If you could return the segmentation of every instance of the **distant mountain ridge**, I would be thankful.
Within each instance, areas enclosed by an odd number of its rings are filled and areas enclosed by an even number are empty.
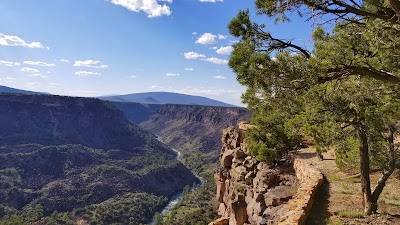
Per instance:
[[[219,107],[238,107],[236,106],[219,101],[204,97],[200,96],[196,96],[177,93],[167,92],[147,92],[145,93],[137,93],[124,95],[102,96],[98,97],[99,99],[116,102],[132,102],[146,104],[169,104],[190,105],[216,106]]]
[[[5,86],[1,86],[0,84],[0,93],[4,93],[21,94],[46,94],[46,93],[30,91],[19,89],[9,87]]]

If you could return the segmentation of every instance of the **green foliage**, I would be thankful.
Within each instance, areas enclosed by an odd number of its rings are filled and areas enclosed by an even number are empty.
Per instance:
[[[187,189],[190,187],[185,187],[185,193],[183,198],[174,208],[163,220],[162,222],[155,225],[173,225],[177,224],[194,225],[206,225],[217,218],[217,215],[215,210],[217,207],[217,203],[215,200],[215,191],[216,187],[213,179],[214,169],[215,165],[211,164],[207,164],[209,165],[204,165],[201,171],[201,175],[204,180],[203,186],[194,188],[189,194]]]
[[[89,222],[89,224],[105,224],[103,225],[110,224],[120,225],[125,224],[140,224],[148,222],[147,219],[153,215],[155,211],[160,209],[168,200],[164,197],[159,197],[152,195],[144,193],[130,193],[125,195],[115,197],[101,203],[93,205],[86,207],[82,210],[75,212],[75,216],[81,217]]]

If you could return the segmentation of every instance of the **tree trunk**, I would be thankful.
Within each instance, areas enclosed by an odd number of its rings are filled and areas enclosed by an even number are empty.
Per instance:
[[[389,161],[388,170],[384,172],[373,192],[371,192],[370,172],[369,163],[369,152],[368,139],[366,134],[365,125],[358,125],[358,134],[360,142],[360,163],[361,185],[363,197],[364,211],[364,215],[370,215],[377,212],[378,204],[378,199],[384,188],[388,179],[394,171],[396,163],[395,156],[394,136],[395,128],[391,128],[388,140],[389,144]]]
[[[373,201],[372,196],[370,182],[370,177],[369,154],[369,150],[368,141],[366,133],[365,126],[361,124],[361,125],[358,126],[358,133],[360,144],[359,150],[360,158],[360,165],[361,183],[361,187],[363,196],[364,214],[369,215],[370,215],[374,212],[376,212],[377,206],[376,202]]]
[[[389,137],[387,140],[389,143],[389,164],[387,170],[388,171],[384,171],[382,176],[379,180],[372,194],[372,199],[375,204],[375,211],[372,212],[376,212],[377,208],[377,202],[381,193],[382,193],[383,189],[385,186],[388,179],[393,173],[395,169],[396,162],[394,138],[395,128],[391,126],[390,130]]]

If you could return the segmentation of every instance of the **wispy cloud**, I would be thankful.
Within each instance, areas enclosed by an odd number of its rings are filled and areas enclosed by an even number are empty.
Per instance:
[[[38,42],[34,42],[28,43],[24,40],[17,36],[9,35],[4,34],[0,33],[0,45],[7,46],[19,46],[31,48],[46,48],[42,43]]]
[[[30,83],[26,83],[25,86],[32,87],[38,86],[42,85],[38,82],[28,82]]]
[[[150,19],[151,18],[158,17],[164,15],[168,16],[171,15],[172,11],[171,11],[169,6],[165,5],[166,4],[161,5],[156,1],[158,0],[111,0],[111,3],[121,6],[129,10],[134,12],[138,12],[142,11],[146,13]],[[162,1],[165,2],[172,3],[172,0],[166,0]]]
[[[50,64],[42,62],[26,61],[25,61],[22,63],[29,65],[37,66],[52,67],[56,66],[56,64]]]
[[[75,73],[75,75],[82,76],[101,76],[102,74],[95,72],[83,71],[79,71]]]
[[[203,88],[188,88],[186,89],[182,89],[174,90],[174,92],[187,94],[194,95],[216,96],[219,96],[229,94],[240,94],[241,92],[237,90],[225,89],[221,89]]]
[[[28,77],[42,78],[47,78],[49,77],[41,74],[31,74],[27,76],[30,76]]]
[[[223,34],[218,34],[218,39],[225,39],[229,36],[221,35]]]
[[[208,45],[216,44],[217,42],[217,36],[211,33],[205,33],[200,37],[199,37],[195,43],[199,44]]]
[[[86,67],[95,68],[104,69],[108,68],[108,65],[102,64],[102,62],[101,61],[91,60],[85,60],[83,61],[75,61],[74,66],[79,67]]]
[[[216,64],[224,65],[228,64],[228,60],[218,59],[220,58],[210,57],[212,58],[201,59],[201,60],[210,62]]]
[[[192,68],[184,68],[185,71],[194,71],[194,69]]]
[[[15,78],[7,77],[5,78],[0,78],[0,83],[14,83],[12,82],[16,79]]]
[[[232,53],[233,49],[233,47],[231,46],[224,46],[226,47],[221,47],[215,51],[219,54],[223,54],[227,55],[231,53]]]
[[[177,73],[167,73],[166,76],[172,77],[181,75]]]
[[[0,65],[8,66],[9,67],[22,65],[20,63],[16,62],[6,61],[0,60]]]
[[[194,59],[205,58],[207,57],[203,54],[200,54],[192,51],[190,52],[185,52],[184,55],[186,59]]]
[[[162,87],[155,85],[151,86],[152,89],[160,89]]]
[[[62,59],[60,60],[61,62],[70,63],[70,61],[66,59]]]
[[[224,76],[214,76],[213,78],[222,80],[227,78]]]
[[[41,72],[37,69],[26,67],[25,67],[21,69],[22,72],[31,73],[39,73]]]
[[[200,2],[207,2],[214,3],[219,2],[223,2],[223,0],[200,0]]]

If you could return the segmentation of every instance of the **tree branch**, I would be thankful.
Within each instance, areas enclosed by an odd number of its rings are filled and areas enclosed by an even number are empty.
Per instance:
[[[374,69],[365,67],[351,66],[343,66],[345,67],[335,68],[330,69],[326,72],[330,73],[334,73],[334,75],[333,76],[320,78],[317,82],[318,83],[323,83],[334,80],[344,78],[351,75],[357,75],[370,77],[384,82],[389,83],[400,85],[400,77],[398,77],[392,74],[387,72]]]

